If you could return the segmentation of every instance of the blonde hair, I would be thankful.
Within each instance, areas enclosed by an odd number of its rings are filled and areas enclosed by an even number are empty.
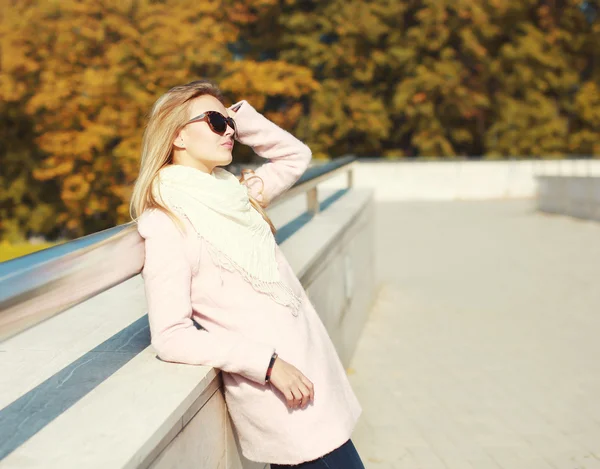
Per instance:
[[[153,105],[143,136],[140,169],[139,174],[134,184],[130,205],[130,215],[133,221],[137,221],[140,215],[147,209],[156,208],[166,213],[185,232],[185,227],[177,215],[159,202],[152,194],[152,188],[160,170],[165,166],[173,163],[173,142],[178,132],[187,120],[191,100],[202,95],[211,95],[224,104],[223,94],[215,84],[207,80],[197,80],[184,85],[174,87],[160,97]],[[272,233],[277,233],[275,228],[260,202],[249,195],[249,200],[251,204],[262,216],[269,225]],[[244,169],[239,179],[241,183],[246,183],[245,175],[249,172],[255,174],[252,170]],[[254,175],[248,179],[257,178],[262,180],[259,176]]]

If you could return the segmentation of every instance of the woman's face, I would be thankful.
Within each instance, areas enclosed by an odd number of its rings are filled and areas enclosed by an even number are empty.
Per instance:
[[[175,146],[173,159],[175,163],[194,167],[210,174],[215,167],[228,165],[232,160],[232,151],[234,143],[234,130],[228,125],[224,134],[220,135],[211,130],[206,121],[197,121],[186,125],[180,132],[173,142]],[[209,95],[204,95],[193,99],[190,103],[189,120],[207,111],[217,111],[228,118],[227,110],[219,100]]]

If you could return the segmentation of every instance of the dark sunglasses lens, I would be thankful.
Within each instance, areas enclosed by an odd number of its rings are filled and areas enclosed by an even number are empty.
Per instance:
[[[219,113],[211,113],[209,117],[210,123],[212,127],[217,133],[224,134],[227,127],[227,123],[224,116]]]

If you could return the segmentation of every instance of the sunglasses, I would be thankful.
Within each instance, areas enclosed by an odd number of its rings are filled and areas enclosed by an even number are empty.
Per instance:
[[[206,121],[211,130],[219,135],[224,135],[227,129],[227,126],[231,127],[234,131],[234,136],[237,136],[237,130],[235,122],[232,117],[227,117],[216,111],[207,111],[199,115],[186,122],[184,126],[194,122],[202,121]]]

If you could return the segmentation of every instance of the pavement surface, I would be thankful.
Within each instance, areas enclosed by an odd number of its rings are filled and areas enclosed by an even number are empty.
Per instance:
[[[348,371],[352,385],[364,409],[352,439],[367,469],[500,469],[600,469],[600,223],[536,212],[534,199],[497,201],[413,202],[379,203],[376,214],[376,266],[380,289]]]

